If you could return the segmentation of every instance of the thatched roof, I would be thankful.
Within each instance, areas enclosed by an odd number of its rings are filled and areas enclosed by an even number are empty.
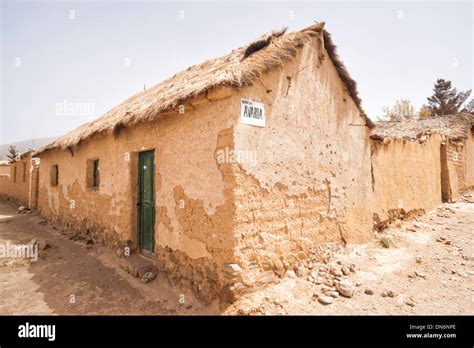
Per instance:
[[[30,148],[31,149],[29,149],[21,154],[19,158],[21,159],[27,156],[31,153],[33,155],[35,154],[35,150]]]
[[[189,99],[199,96],[212,89],[223,86],[238,88],[250,85],[264,73],[272,68],[282,65],[296,56],[298,48],[302,47],[306,42],[323,36],[326,50],[348,92],[360,110],[368,127],[372,128],[373,124],[363,111],[355,82],[351,77],[336,53],[336,47],[333,43],[330,34],[324,30],[324,23],[318,23],[300,31],[286,34],[284,30],[266,35],[248,45],[234,50],[227,55],[221,57],[208,60],[200,64],[194,65],[151,88],[138,93],[112,109],[97,119],[81,126],[53,142],[39,149],[35,156],[47,150],[73,148],[91,136],[101,133],[114,133],[123,128],[142,122],[153,120],[160,114],[177,106]]]
[[[426,118],[405,120],[397,122],[393,121],[387,121],[377,122],[375,127],[371,133],[371,139],[383,141],[394,139],[416,141],[422,142],[427,140],[427,136],[437,133],[444,136],[452,141],[456,141],[467,138],[469,132],[471,132],[474,126],[474,115],[467,113],[460,113],[460,114],[440,116],[435,116]]]

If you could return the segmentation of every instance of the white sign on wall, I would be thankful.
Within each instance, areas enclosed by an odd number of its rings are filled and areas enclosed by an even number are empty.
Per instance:
[[[245,99],[241,99],[241,109],[240,118],[241,122],[247,124],[261,127],[265,127],[265,115],[264,104],[250,100]]]

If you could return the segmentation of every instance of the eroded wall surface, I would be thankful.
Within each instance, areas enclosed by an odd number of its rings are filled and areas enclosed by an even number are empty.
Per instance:
[[[455,185],[453,197],[455,199],[459,198],[459,193],[464,191],[466,188],[466,141],[465,140],[461,141],[454,142],[448,141],[447,144],[447,150],[448,168],[452,173],[451,177],[455,177],[455,180],[453,180],[453,185],[455,181]]]
[[[466,166],[465,184],[466,188],[470,188],[474,187],[474,138],[473,133],[469,133],[467,139],[465,143],[465,168]]]
[[[374,211],[377,215],[377,221],[382,222],[399,216],[400,212],[404,213],[428,211],[433,209],[441,203],[441,161],[440,157],[441,137],[437,135],[431,135],[427,141],[420,143],[415,141],[395,140],[385,143],[378,141],[372,141],[372,159],[374,183],[375,203]]]
[[[236,254],[246,277],[243,281],[245,285],[271,280],[273,275],[284,273],[285,269],[292,269],[304,262],[313,248],[321,242],[342,242],[355,243],[369,240],[372,235],[372,200],[369,131],[357,107],[346,91],[329,57],[321,58],[321,46],[314,40],[299,51],[295,60],[262,76],[254,86],[237,92],[238,98],[249,99],[264,103],[266,116],[266,127],[258,127],[237,122],[234,130],[236,187],[235,194],[236,218],[235,232],[237,240]]]

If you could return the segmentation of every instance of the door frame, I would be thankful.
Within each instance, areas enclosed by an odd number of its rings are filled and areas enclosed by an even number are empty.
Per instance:
[[[155,254],[154,250],[155,246],[155,232],[156,210],[156,205],[155,198],[156,200],[155,183],[155,149],[140,151],[138,154],[138,158],[136,170],[137,170],[138,182],[137,199],[138,197],[137,206],[137,241],[139,253],[145,256],[150,258],[154,258]],[[152,190],[153,198],[152,202],[153,209],[151,229],[152,229],[151,240],[151,250],[144,249],[142,246],[142,235],[144,226],[142,222],[143,222],[143,211],[142,192],[143,186],[142,177],[142,173],[141,169],[143,165],[143,157],[146,155],[152,155],[153,165],[151,187],[152,185]]]

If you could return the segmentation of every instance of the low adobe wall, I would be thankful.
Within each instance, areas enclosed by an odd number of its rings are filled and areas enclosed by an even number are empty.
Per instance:
[[[0,175],[0,194],[4,197],[12,199],[18,203],[32,209],[37,208],[38,192],[39,166],[32,161],[31,153],[29,153],[10,165],[10,175]]]
[[[1,174],[0,177],[0,196],[6,198],[8,198],[10,195],[10,185],[11,187],[10,180],[10,175],[8,174]]]
[[[442,203],[441,178],[441,162],[440,158],[441,138],[438,134],[433,134],[424,142],[393,139],[388,142],[384,142],[376,140],[371,140],[372,150],[372,172],[375,201],[374,211],[376,223],[383,224],[395,218],[402,217],[408,214],[425,212],[433,209]]]
[[[0,176],[5,175],[10,175],[10,166],[11,165],[7,164],[0,163]]]

